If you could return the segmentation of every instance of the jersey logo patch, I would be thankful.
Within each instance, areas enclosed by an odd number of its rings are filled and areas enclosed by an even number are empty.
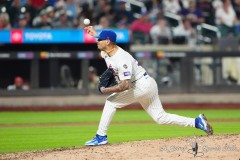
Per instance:
[[[130,71],[126,72],[124,72],[124,76],[130,76],[130,74],[131,76]]]
[[[128,67],[125,63],[123,66],[126,70]]]

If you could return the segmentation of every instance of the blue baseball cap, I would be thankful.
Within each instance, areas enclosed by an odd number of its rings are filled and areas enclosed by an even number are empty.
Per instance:
[[[105,29],[106,30],[102,30],[100,34],[97,36],[94,37],[102,40],[110,40],[112,42],[116,43],[116,40],[117,36],[115,32],[111,30]]]

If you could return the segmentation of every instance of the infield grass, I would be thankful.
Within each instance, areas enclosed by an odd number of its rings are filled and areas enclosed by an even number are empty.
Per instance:
[[[77,146],[83,146],[84,142],[90,139],[95,135],[100,117],[101,117],[101,111],[69,111],[65,112],[0,112],[0,153],[14,152],[47,149]],[[118,110],[114,118],[113,122],[110,126],[108,134],[108,139],[110,143],[125,142],[130,141],[145,140],[174,137],[201,135],[207,135],[202,131],[194,128],[174,126],[166,126],[155,124],[151,118],[147,114],[144,110]],[[196,117],[200,113],[205,113],[205,114],[211,122],[214,129],[214,134],[240,134],[240,110],[169,110],[166,112],[192,117]],[[221,119],[227,121],[215,121]]]

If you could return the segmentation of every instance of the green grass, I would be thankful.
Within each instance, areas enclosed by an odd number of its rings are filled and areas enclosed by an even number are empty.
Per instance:
[[[70,111],[66,112],[0,112],[0,124],[38,124],[59,123],[64,123],[87,122],[98,122],[101,116],[102,111]],[[205,114],[208,118],[209,119],[240,119],[240,110],[169,110],[166,112],[192,117],[197,117],[199,113],[205,113]],[[113,121],[118,122],[133,122],[152,121],[151,117],[147,115],[147,113],[143,110],[121,110],[117,111]]]
[[[76,146],[82,146],[84,142],[93,137],[96,132],[99,120],[101,115],[101,111],[77,111],[73,112],[1,112],[0,114],[0,153],[47,149],[56,148]],[[115,116],[113,122],[149,122],[149,124],[112,124],[109,129],[108,138],[110,143],[125,142],[129,141],[153,139],[188,136],[199,135],[205,135],[205,133],[194,128],[174,126],[162,126],[155,124],[149,116],[142,110],[138,110],[128,111],[124,110],[122,111],[118,111]],[[219,119],[235,119],[240,120],[240,110],[168,110],[168,112],[191,117],[195,117],[200,113],[205,113],[210,120]],[[212,122],[215,134],[240,134],[240,122]],[[96,124],[88,126],[84,125],[78,126],[30,126],[20,127],[16,126],[8,127],[1,126],[4,124],[42,124],[65,123],[77,123],[80,122],[96,122]]]

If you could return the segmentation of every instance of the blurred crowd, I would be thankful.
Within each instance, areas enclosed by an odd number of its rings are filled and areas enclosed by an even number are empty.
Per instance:
[[[132,43],[149,44],[192,44],[196,45],[199,37],[199,27],[203,24],[207,24],[212,27],[207,28],[217,28],[221,37],[232,37],[239,38],[240,28],[240,0],[0,0],[0,29],[82,29],[85,27],[82,21],[86,18],[90,19],[92,25],[97,29],[110,28],[129,29]],[[223,59],[223,73],[224,79],[230,79],[232,84],[232,82],[240,84],[240,67],[235,65],[240,64],[232,59]],[[71,76],[71,72],[69,66],[62,66],[60,75],[62,87],[70,87],[77,86],[79,89],[83,87],[82,81],[75,82]],[[26,85],[21,77],[16,77],[13,84],[8,86],[8,90],[28,90],[30,85]],[[212,61],[202,60],[208,69],[201,69],[204,79],[211,79],[205,84],[212,84],[213,78],[211,69]],[[89,72],[89,81],[93,88],[95,88],[98,80],[96,70],[90,67]],[[169,76],[164,76],[168,78]]]
[[[133,43],[143,43],[166,44],[182,42],[189,43],[193,41],[197,33],[196,26],[200,24],[204,23],[218,27],[222,37],[230,35],[234,36],[239,32],[238,25],[240,14],[240,0],[157,0],[138,0],[134,1],[122,0],[0,0],[0,29],[27,29],[31,28],[46,29],[75,29],[84,27],[83,19],[88,17],[91,21],[91,25],[95,26],[96,29],[109,28],[117,28],[121,29],[126,28],[130,30]],[[181,25],[173,26],[170,20],[166,18],[167,12],[180,17],[182,22]],[[179,41],[176,37],[181,37],[185,39]]]

